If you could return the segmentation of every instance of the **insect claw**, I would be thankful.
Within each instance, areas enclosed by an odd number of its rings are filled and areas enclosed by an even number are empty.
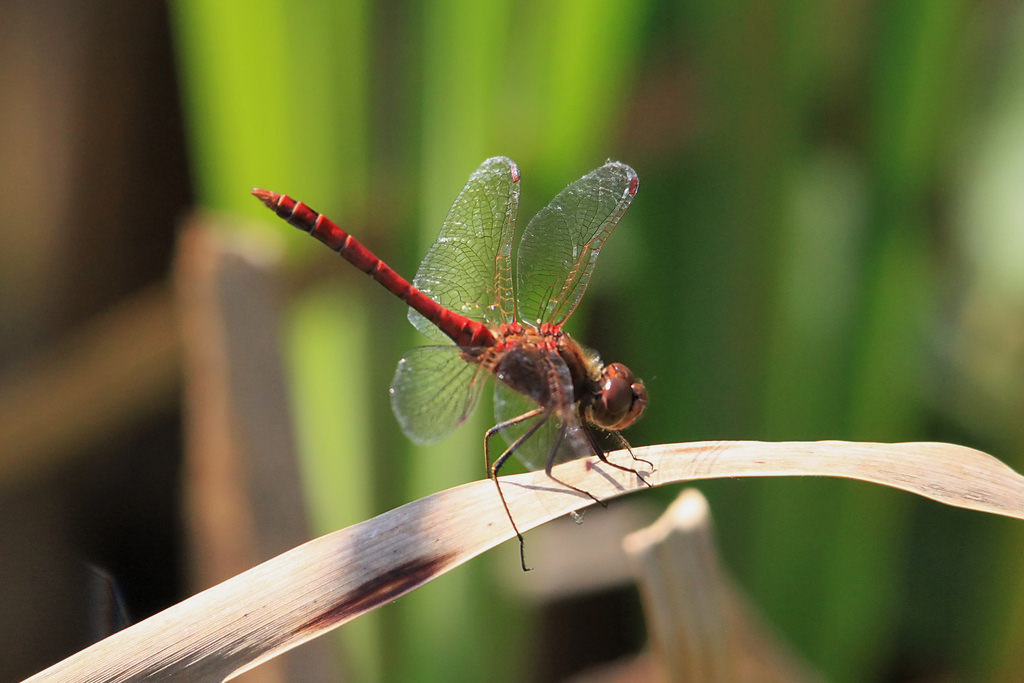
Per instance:
[[[520,553],[521,567],[523,572],[528,572],[532,571],[532,568],[527,566],[525,560],[525,549],[524,538],[520,535],[518,535],[519,547]]]

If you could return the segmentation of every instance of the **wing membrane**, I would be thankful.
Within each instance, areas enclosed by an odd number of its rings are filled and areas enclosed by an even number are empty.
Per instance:
[[[414,442],[423,445],[435,443],[446,436],[467,418],[477,403],[486,378],[480,367],[465,360],[459,347],[449,344],[442,346],[426,346],[413,348],[399,361],[390,392],[393,410],[404,433]]]
[[[451,207],[436,241],[427,252],[412,283],[436,302],[456,312],[494,327],[512,319],[511,251],[517,216],[519,195],[519,173],[515,163],[505,157],[494,157],[484,162],[471,176]],[[441,343],[451,340],[418,312],[409,310],[409,319],[418,330],[432,340]]]
[[[637,175],[632,168],[619,162],[609,162],[566,187],[543,209],[535,215],[526,228],[518,251],[518,314],[521,321],[536,326],[546,322],[562,324],[576,307],[588,284],[597,258],[605,242],[629,207],[638,185]]]

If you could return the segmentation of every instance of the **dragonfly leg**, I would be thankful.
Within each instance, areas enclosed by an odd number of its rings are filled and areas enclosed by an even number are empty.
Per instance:
[[[519,543],[521,564],[524,572],[532,570],[525,564],[525,544],[524,539],[515,522],[503,493],[497,476],[500,469],[520,445],[528,438],[533,435],[546,420],[544,408],[537,408],[512,419],[500,423],[487,430],[484,437],[485,467],[488,474],[495,484],[502,503]],[[507,428],[538,416],[542,416],[527,431],[515,440],[492,464],[490,456],[490,441],[492,437]]]
[[[617,469],[634,474],[645,484],[649,487],[654,487],[651,483],[647,481],[641,473],[635,469],[614,463],[608,460],[605,452],[598,442],[593,430],[584,425],[584,430],[594,452],[601,461],[610,466]],[[636,457],[626,439],[617,430],[610,433],[619,441],[619,445],[623,447],[627,450],[634,461],[645,463],[653,469],[653,463],[645,459]]]
[[[573,491],[590,498],[603,507],[607,507],[607,504],[599,499],[589,492],[566,482],[554,476],[552,471],[560,445],[565,436],[567,428],[564,422],[559,429],[558,434],[554,442],[545,467],[545,472],[547,476],[557,483]]]

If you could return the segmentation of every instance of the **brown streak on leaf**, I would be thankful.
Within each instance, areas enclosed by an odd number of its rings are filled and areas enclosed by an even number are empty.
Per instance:
[[[317,631],[329,629],[333,625],[351,617],[370,610],[384,603],[394,600],[424,583],[441,572],[450,562],[452,558],[449,554],[430,558],[418,557],[403,563],[374,577],[352,590],[339,602],[298,627],[294,633],[301,634],[307,631]]]

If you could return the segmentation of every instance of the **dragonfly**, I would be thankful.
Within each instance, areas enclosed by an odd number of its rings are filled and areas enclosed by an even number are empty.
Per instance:
[[[608,439],[632,452],[619,431],[633,424],[646,409],[647,395],[644,384],[622,363],[603,364],[598,354],[579,345],[563,328],[587,289],[599,253],[629,207],[638,189],[638,176],[630,166],[611,160],[567,186],[527,224],[519,244],[514,274],[512,254],[520,192],[520,171],[516,164],[505,156],[484,160],[459,193],[411,283],[327,217],[286,195],[258,188],[251,192],[285,221],[318,239],[409,305],[409,320],[433,345],[413,348],[399,361],[390,391],[393,410],[404,433],[414,442],[426,445],[438,442],[469,417],[490,377],[495,378],[495,425],[484,433],[484,462],[518,540],[522,569],[527,572],[524,543],[501,488],[498,473],[513,453],[531,469],[544,468],[548,476],[566,488],[604,504],[588,492],[556,477],[551,468],[560,461],[593,455],[611,466],[634,474],[647,483],[638,470],[611,462],[605,457]],[[501,433],[508,446],[492,459],[492,439]]]

